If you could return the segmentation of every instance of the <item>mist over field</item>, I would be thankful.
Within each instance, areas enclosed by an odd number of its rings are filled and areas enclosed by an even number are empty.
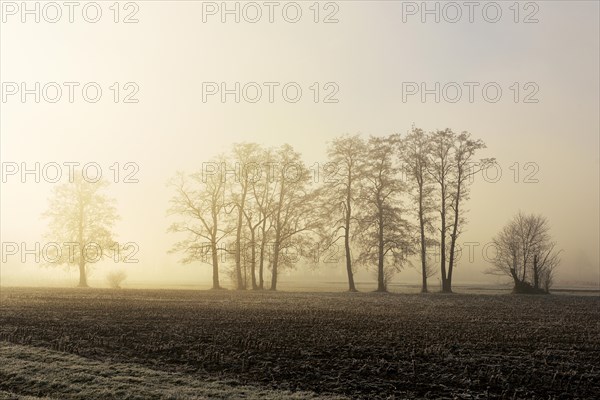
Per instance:
[[[55,173],[49,163],[59,163],[64,183],[70,170],[64,163],[97,163],[103,176],[112,183],[106,192],[116,200],[119,217],[114,230],[119,242],[137,242],[139,263],[116,266],[126,268],[131,285],[150,287],[187,284],[210,285],[210,267],[196,263],[182,267],[179,255],[167,253],[178,238],[165,232],[174,220],[166,215],[172,193],[165,185],[179,171],[193,172],[217,155],[228,151],[233,143],[256,142],[268,148],[290,143],[313,173],[327,162],[327,144],[344,133],[380,136],[411,131],[413,124],[427,132],[450,127],[457,132],[468,131],[488,145],[476,158],[495,157],[499,167],[476,175],[467,204],[468,220],[459,243],[479,243],[472,262],[459,259],[456,282],[500,284],[497,278],[483,274],[490,267],[481,250],[516,212],[540,213],[549,218],[555,240],[564,251],[555,282],[567,285],[598,284],[599,201],[598,188],[598,31],[596,2],[536,2],[538,11],[524,5],[515,24],[515,12],[505,4],[499,22],[486,22],[480,6],[469,23],[468,9],[463,8],[461,21],[449,23],[453,10],[440,7],[438,24],[430,14],[422,24],[422,9],[406,2],[342,2],[334,16],[338,23],[314,23],[314,12],[305,4],[300,22],[288,24],[278,8],[269,24],[265,7],[259,23],[248,23],[241,14],[221,23],[222,10],[200,1],[167,6],[161,3],[143,2],[135,14],[138,23],[113,23],[113,11],[106,5],[102,19],[93,25],[75,12],[73,24],[64,19],[56,23],[41,22],[21,23],[21,11],[4,10],[1,71],[5,85],[1,124],[2,192],[2,240],[32,246],[37,242],[43,243],[48,221],[38,218],[47,208],[52,189],[58,185],[43,178],[44,165],[49,176]],[[2,261],[2,285],[68,285],[74,277],[59,268],[40,268],[30,255],[23,264],[19,253]],[[282,273],[282,280],[320,285],[324,282],[344,282],[343,265],[321,265],[308,271],[302,266]],[[59,102],[36,101],[31,93],[22,103],[20,83],[33,90],[34,83],[61,82],[63,96]],[[80,90],[88,82],[97,82],[104,94],[97,103],[87,103]],[[288,82],[298,83],[304,95],[297,103],[285,101],[280,89]],[[100,287],[115,263],[101,261],[89,279]],[[495,104],[485,98],[481,88],[496,81],[503,94]],[[419,283],[420,275],[409,267],[393,279],[399,283]],[[264,96],[256,104],[245,100],[256,95],[251,86],[245,98],[242,89],[247,82],[258,82]],[[236,82],[240,82],[239,104],[231,93],[221,102],[220,83],[234,91]],[[329,82],[337,84],[336,103],[323,102],[333,89],[323,87]],[[77,82],[71,104],[63,82]],[[124,97],[135,90],[125,83],[136,83],[135,103],[124,103]],[[372,274],[361,268],[356,279],[371,282]],[[271,104],[265,82],[277,82]],[[335,11],[334,7],[322,7],[320,21]],[[23,170],[34,170],[39,162],[39,184],[34,173],[22,176]],[[314,102],[313,82],[319,82],[319,103]],[[113,82],[119,82],[120,102],[115,101]],[[460,87],[463,96],[454,103],[456,86]],[[16,83],[20,92],[8,96],[12,89],[10,82]],[[474,82],[472,100],[465,82]],[[430,92],[422,102],[421,83]],[[122,8],[121,19],[135,10]],[[212,85],[215,81],[220,91],[211,96]],[[537,23],[523,22],[529,14]],[[48,88],[48,97],[54,96],[54,88]],[[435,82],[440,86],[436,103]],[[520,88],[516,101],[515,81]]]
[[[0,1],[0,399],[469,399],[594,398],[600,390],[600,6],[597,1],[237,1]]]

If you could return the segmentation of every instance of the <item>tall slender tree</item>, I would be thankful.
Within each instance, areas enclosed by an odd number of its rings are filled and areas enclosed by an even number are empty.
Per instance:
[[[365,142],[359,135],[345,136],[334,139],[330,144],[328,150],[329,161],[324,165],[324,170],[320,177],[322,181],[323,219],[328,221],[327,226],[328,242],[334,244],[339,240],[343,238],[346,270],[348,281],[349,291],[356,291],[352,261],[351,243],[356,225],[356,215],[355,207],[358,195],[358,189],[364,179],[365,171]]]
[[[271,281],[271,290],[277,290],[279,268],[283,265],[286,260],[284,250],[291,247],[295,238],[301,234],[310,231],[314,226],[314,221],[311,217],[314,196],[309,190],[309,172],[299,154],[290,145],[286,144],[278,148],[273,177],[276,181],[275,199],[271,216],[274,240],[272,254]]]
[[[402,141],[401,150],[401,156],[404,175],[410,188],[410,197],[414,204],[419,227],[420,258],[421,264],[422,285],[421,292],[426,293],[428,289],[427,279],[434,271],[427,256],[427,245],[431,240],[427,237],[433,230],[433,225],[432,223],[434,207],[432,196],[434,190],[432,177],[427,171],[428,165],[428,161],[431,150],[431,146],[429,138],[423,130],[415,127],[412,130]]]
[[[462,207],[462,204],[469,199],[470,186],[473,176],[496,161],[493,159],[481,159],[478,163],[474,162],[475,153],[482,149],[486,148],[484,142],[478,139],[473,139],[468,132],[463,132],[455,136],[453,147],[453,159],[451,162],[453,174],[452,182],[453,186],[451,193],[452,199],[450,207],[453,215],[453,219],[451,227],[448,269],[446,291],[452,291],[452,284],[453,270],[455,266],[456,247],[457,239],[462,231],[462,227],[466,221]]]
[[[171,224],[169,232],[185,233],[186,237],[175,244],[171,252],[180,252],[184,253],[183,263],[189,263],[196,261],[206,262],[209,255],[212,268],[213,289],[220,289],[219,264],[219,252],[224,250],[221,246],[224,238],[231,234],[234,229],[224,222],[227,206],[225,195],[226,180],[221,170],[225,158],[221,157],[203,165],[202,171],[194,173],[188,176],[178,172],[169,184],[175,191],[168,214],[180,216],[180,220]]]
[[[249,248],[246,248],[245,257],[250,259],[250,270],[252,290],[264,289],[264,264],[267,253],[267,248],[269,237],[269,228],[270,230],[269,218],[271,214],[273,201],[273,180],[268,172],[268,168],[271,164],[272,158],[271,150],[259,149],[258,159],[261,160],[252,166],[252,179],[249,180],[250,190],[249,188],[250,195],[249,204],[245,207],[244,212],[250,239]],[[258,280],[256,275],[257,265],[258,263]]]
[[[232,202],[237,212],[235,246],[234,245],[235,259],[235,268],[236,286],[238,290],[246,289],[246,273],[242,273],[242,255],[244,245],[243,240],[244,228],[252,225],[247,225],[248,221],[247,205],[251,192],[252,186],[255,180],[260,178],[260,167],[259,163],[260,151],[260,145],[253,143],[241,143],[233,145],[233,156],[230,167],[234,176],[225,175],[226,179],[232,179],[232,183],[227,187],[231,188],[231,195]],[[251,270],[254,270],[254,261],[252,258],[251,263]],[[251,229],[250,233],[254,234],[255,230]]]
[[[264,276],[265,264],[268,262],[269,252],[268,244],[272,237],[273,225],[273,213],[275,209],[276,182],[274,174],[271,167],[275,162],[275,155],[272,149],[267,149],[264,154],[264,160],[263,164],[266,168],[261,180],[259,182],[258,189],[254,191],[256,202],[261,223],[259,227],[259,238],[260,242],[259,255],[259,265],[258,288],[260,290],[264,289]]]
[[[447,268],[447,257],[446,241],[449,231],[452,227],[450,221],[450,207],[452,200],[454,160],[454,142],[456,135],[451,129],[446,129],[437,131],[428,135],[431,148],[426,165],[427,171],[436,184],[437,209],[440,217],[440,226],[439,230],[440,238],[439,244],[440,254],[440,268],[443,292],[452,292],[451,285],[448,279]]]
[[[397,158],[399,138],[396,134],[386,137],[369,137],[367,158],[368,162],[365,174],[365,181],[361,189],[361,204],[360,229],[362,233],[362,249],[358,259],[360,263],[376,265],[377,277],[377,291],[383,292],[387,291],[387,284],[393,273],[399,271],[406,263],[413,247],[410,232],[410,225],[403,215],[400,198],[405,189],[399,175],[400,169]]]

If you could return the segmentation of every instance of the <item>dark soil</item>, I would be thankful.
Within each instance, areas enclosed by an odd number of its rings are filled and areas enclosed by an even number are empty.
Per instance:
[[[213,291],[175,291],[75,289],[3,289],[0,294],[0,340],[62,351],[94,359],[134,363],[165,371],[177,371],[217,379],[223,378],[281,389],[304,390],[362,398],[593,398],[600,393],[600,301],[599,297],[441,294],[411,295],[368,293],[295,293]],[[0,378],[0,390],[18,391],[23,388],[4,388]]]

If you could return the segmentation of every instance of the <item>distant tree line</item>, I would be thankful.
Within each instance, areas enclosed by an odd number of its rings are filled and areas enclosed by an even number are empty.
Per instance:
[[[354,275],[359,266],[375,271],[378,291],[386,291],[391,278],[415,257],[419,259],[418,271],[422,274],[422,292],[428,292],[428,278],[439,271],[442,292],[452,292],[452,281],[459,251],[457,240],[464,231],[467,222],[465,203],[469,198],[473,175],[495,163],[495,159],[475,157],[486,145],[466,132],[457,133],[449,129],[427,132],[414,127],[407,135],[394,134],[382,137],[353,135],[340,136],[329,143],[325,163],[307,166],[298,152],[288,143],[276,148],[267,148],[255,143],[235,143],[228,154],[219,155],[201,164],[198,170],[190,173],[178,172],[168,183],[173,193],[167,213],[175,219],[168,231],[180,234],[171,252],[182,254],[183,263],[202,262],[212,265],[212,288],[220,290],[222,274],[226,271],[237,289],[276,290],[280,272],[301,261],[305,264],[317,263],[324,254],[329,258],[336,255],[330,249],[343,248],[338,261],[343,260],[350,291],[356,291]],[[87,262],[84,251],[93,242],[103,249],[114,246],[112,227],[118,218],[114,202],[102,192],[108,182],[92,183],[77,179],[73,182],[57,186],[45,216],[50,218],[50,230],[47,237],[76,249],[75,254],[58,251],[55,264],[76,265],[80,273],[80,286],[87,286]],[[512,278],[517,292],[537,293],[547,292],[552,283],[560,252],[551,238],[546,217],[519,213],[494,239],[497,255],[491,273],[504,274]],[[439,260],[433,260],[428,249],[439,248]],[[112,286],[118,287],[121,281],[109,277]]]
[[[354,276],[357,266],[372,267],[377,273],[377,291],[385,291],[392,276],[406,266],[411,255],[419,255],[423,293],[428,291],[427,278],[433,274],[435,267],[427,254],[427,246],[439,245],[441,253],[439,268],[443,292],[451,292],[457,251],[457,242],[466,222],[464,203],[468,198],[473,175],[492,163],[494,159],[476,159],[476,154],[486,145],[466,132],[456,133],[449,129],[427,133],[414,127],[409,134],[363,138],[358,135],[337,137],[327,148],[328,160],[316,169],[307,167],[300,154],[287,144],[275,149],[268,149],[254,143],[235,144],[229,154],[219,156],[203,165],[200,170],[190,174],[178,173],[170,183],[174,191],[169,214],[179,217],[169,231],[185,233],[186,237],[177,243],[173,250],[184,254],[183,261],[187,263],[210,258],[213,272],[213,289],[221,288],[219,251],[233,254],[235,261],[233,277],[237,289],[264,289],[266,270],[270,271],[270,290],[276,290],[279,272],[292,264],[288,249],[299,244],[317,242],[326,247],[343,243],[345,266],[349,291],[356,291]],[[221,245],[225,240],[232,244],[226,247]]]

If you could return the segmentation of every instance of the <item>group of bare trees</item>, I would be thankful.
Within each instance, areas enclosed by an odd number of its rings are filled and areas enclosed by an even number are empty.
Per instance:
[[[439,219],[438,230],[440,257],[440,268],[442,287],[442,292],[451,292],[453,274],[456,263],[457,240],[462,232],[466,221],[464,203],[469,197],[472,179],[475,174],[491,165],[496,160],[489,158],[476,160],[475,154],[486,147],[481,140],[473,139],[469,133],[465,132],[457,134],[448,129],[426,135],[416,129],[413,133],[416,137],[424,135],[425,139],[417,139],[417,141],[425,140],[424,155],[419,155],[423,160],[425,173],[422,178],[426,189],[430,183],[433,187],[433,195],[424,199],[424,204],[430,204],[429,200],[433,198],[435,213]],[[421,212],[428,212],[428,207],[424,206]],[[427,242],[421,241],[421,247],[425,246]],[[431,222],[426,218],[426,224]]]
[[[345,263],[349,291],[357,291],[354,277],[357,267],[362,266],[375,271],[378,291],[386,291],[389,280],[416,256],[420,261],[419,271],[422,275],[422,292],[428,292],[428,277],[440,272],[442,291],[450,293],[457,259],[457,240],[464,230],[466,222],[464,202],[469,198],[473,175],[492,164],[494,159],[477,159],[476,155],[486,145],[466,132],[456,133],[449,129],[427,133],[415,127],[405,135],[394,134],[383,137],[340,136],[329,143],[326,162],[307,167],[300,154],[288,144],[269,149],[255,143],[235,144],[229,153],[204,162],[196,172],[176,174],[168,184],[174,191],[168,214],[177,219],[168,230],[180,234],[171,252],[183,253],[183,263],[202,262],[212,265],[213,289],[220,289],[223,270],[228,272],[237,289],[277,289],[280,271],[299,263],[319,263],[326,252],[330,261]],[[56,264],[76,265],[79,269],[81,286],[86,286],[90,251],[96,252],[95,262],[109,255],[108,248],[120,255],[111,231],[117,217],[114,201],[103,193],[107,181],[91,183],[79,177],[72,182],[57,186],[48,211],[44,215],[51,220],[48,237],[60,244],[45,250]],[[498,253],[492,271],[512,277],[517,292],[548,292],[560,254],[550,236],[548,221],[543,216],[519,214],[493,240]],[[432,260],[430,248],[439,250],[439,260]],[[327,250],[343,245],[343,252],[338,254]]]
[[[371,137],[366,141],[358,136],[346,136],[333,141],[329,149],[329,157],[339,174],[339,179],[324,183],[325,192],[335,194],[329,201],[334,209],[328,214],[336,217],[334,235],[341,229],[345,247],[345,256],[350,290],[355,290],[352,273],[353,247],[348,244],[352,239],[358,242],[355,247],[358,251],[357,264],[377,265],[378,291],[385,291],[389,278],[406,264],[409,256],[417,252],[420,259],[422,279],[422,292],[428,292],[427,278],[436,272],[436,268],[428,254],[428,246],[437,246],[440,250],[440,270],[443,291],[452,292],[452,276],[455,265],[457,240],[466,221],[463,204],[468,198],[473,175],[492,163],[493,159],[475,159],[475,153],[486,147],[482,141],[474,139],[466,132],[458,134],[449,129],[426,133],[422,129],[414,128],[404,137],[396,134],[385,137]]]
[[[175,190],[168,213],[179,216],[179,220],[171,225],[170,231],[185,233],[185,238],[178,242],[173,250],[185,253],[184,262],[203,261],[209,259],[213,269],[213,289],[221,288],[219,272],[223,254],[233,255],[235,262],[232,275],[237,289],[265,289],[265,270],[269,269],[271,273],[270,289],[277,290],[278,270],[293,263],[293,257],[286,249],[307,239],[308,234],[314,230],[317,219],[313,208],[315,192],[310,188],[310,172],[297,152],[288,144],[276,149],[266,149],[254,143],[235,144],[229,157],[221,156],[203,164],[199,172],[188,175],[179,172],[170,184]]]
[[[545,216],[532,214],[528,215],[520,212],[494,237],[494,242],[497,252],[494,263],[494,268],[489,272],[497,274],[501,274],[511,277],[514,282],[514,291],[518,293],[531,293],[548,292],[553,282],[554,272],[560,261],[560,253],[550,235],[550,224]]]
[[[327,173],[321,190],[324,194],[321,198],[327,213],[323,221],[322,231],[329,243],[335,244],[339,240],[344,240],[344,252],[350,292],[356,290],[353,277],[355,267],[353,263],[375,267],[377,279],[377,291],[386,291],[388,283],[392,276],[403,267],[414,252],[413,226],[409,221],[407,209],[403,206],[403,196],[407,191],[407,184],[402,180],[400,155],[401,141],[399,134],[385,137],[370,137],[367,141],[358,136],[344,136],[333,141],[328,150],[329,160],[325,168]]]
[[[436,270],[427,253],[427,246],[438,245],[441,252],[440,270],[443,291],[451,292],[457,240],[466,221],[463,204],[468,198],[473,174],[492,163],[492,159],[476,159],[475,154],[486,146],[481,140],[473,139],[467,131],[459,134],[449,129],[428,133],[414,127],[406,136],[397,134],[381,137],[342,136],[333,140],[327,149],[328,161],[316,169],[307,167],[298,153],[288,144],[276,149],[266,149],[255,143],[236,144],[229,155],[223,155],[203,164],[200,170],[188,175],[179,173],[171,183],[176,192],[171,202],[170,214],[179,216],[179,220],[170,227],[171,232],[182,232],[187,235],[172,250],[185,253],[184,262],[210,259],[213,269],[213,288],[219,288],[220,252],[234,255],[235,265],[232,273],[237,289],[263,289],[265,272],[270,271],[271,278],[270,289],[276,290],[278,273],[298,258],[290,256],[289,247],[304,249],[315,241],[330,247],[343,242],[345,264],[350,292],[355,290],[354,273],[357,265],[372,267],[376,271],[378,291],[386,291],[390,278],[407,264],[411,255],[419,254],[423,279],[422,291],[427,292],[427,280]]]

